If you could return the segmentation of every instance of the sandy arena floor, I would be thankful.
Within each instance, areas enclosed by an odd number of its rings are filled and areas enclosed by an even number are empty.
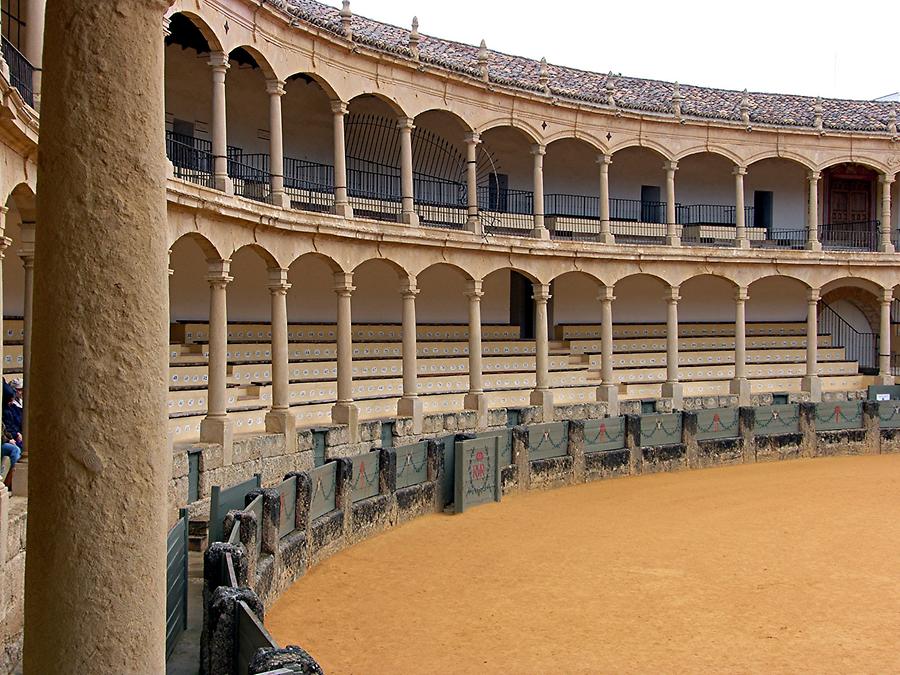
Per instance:
[[[351,548],[319,565],[290,589],[268,613],[266,623],[280,644],[300,644],[317,657],[327,673],[558,673],[633,672],[900,672],[900,455],[792,461],[614,480],[508,498],[457,516],[430,515]]]

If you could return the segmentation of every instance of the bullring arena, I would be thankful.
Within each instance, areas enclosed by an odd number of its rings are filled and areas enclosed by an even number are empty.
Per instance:
[[[897,173],[900,169],[896,104],[723,90],[578,70],[440,39],[412,25],[401,28],[308,0],[200,0],[130,4],[111,14],[84,0],[5,3],[0,92],[3,376],[24,379],[24,451],[0,494],[0,670],[26,672],[251,673],[283,672],[475,672],[705,670],[897,670],[896,552],[900,431]]]

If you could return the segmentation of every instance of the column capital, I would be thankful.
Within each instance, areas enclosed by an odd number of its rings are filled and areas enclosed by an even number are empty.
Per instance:
[[[208,260],[208,271],[206,279],[211,286],[223,288],[234,279],[230,274],[230,259],[222,259],[218,260]]]
[[[550,288],[550,284],[537,283],[532,284],[533,292],[533,298],[536,302],[543,303],[547,303],[551,297]]]
[[[599,154],[596,159],[596,163],[602,166],[610,166],[613,162],[612,155],[608,154]]]
[[[614,291],[614,286],[600,285],[598,292],[598,299],[602,302],[610,302],[615,300]]]
[[[226,72],[230,66],[228,54],[222,51],[211,51],[209,57],[208,63],[214,71],[222,72]]]
[[[22,261],[26,268],[27,267],[33,266],[35,253],[33,244],[21,246],[18,252],[18,256]]]
[[[895,174],[889,173],[891,174],[880,174],[878,177],[879,183],[883,185],[888,185],[892,184],[895,180]]]
[[[340,100],[331,100],[330,105],[332,113],[336,115],[346,115],[349,109],[348,104]]]
[[[742,176],[747,175],[748,171],[746,166],[737,165],[733,169],[733,174],[736,176]]]
[[[812,182],[818,182],[818,181],[821,177],[821,173],[818,171],[809,171],[807,175],[809,181]]]
[[[333,289],[338,295],[349,297],[355,289],[352,283],[353,277],[353,273],[338,272],[333,275],[334,283]]]
[[[882,293],[881,304],[889,304],[893,302],[894,298],[894,291],[893,287],[888,289],[882,289]]]
[[[537,157],[542,156],[546,154],[546,146],[542,144],[532,144],[530,150],[531,154]]]
[[[821,289],[813,288],[807,290],[807,301],[811,304],[816,303],[820,300],[821,294]]]
[[[397,120],[397,128],[402,131],[407,130],[412,131],[415,127],[413,118],[405,116],[400,116]]]
[[[268,269],[268,282],[267,286],[271,292],[276,293],[281,292],[286,294],[292,285],[287,281],[288,277],[288,269],[284,268],[277,267]]]
[[[674,172],[678,170],[678,161],[665,161],[662,166],[663,170],[667,172]]]
[[[481,143],[481,135],[477,132],[469,132],[464,135],[464,141],[466,144],[477,145]]]
[[[748,287],[740,286],[736,289],[735,298],[735,302],[747,302],[749,299],[749,291]]]
[[[281,96],[285,94],[285,81],[275,78],[266,80],[266,90],[268,94]]]
[[[673,303],[677,303],[680,299],[680,286],[672,286],[666,290],[663,295],[663,300],[670,304]]]
[[[419,294],[420,290],[417,286],[417,280],[415,276],[411,275],[402,280],[399,291],[402,298],[415,298],[415,296]]]
[[[8,237],[4,236],[0,236],[0,257],[2,257],[6,250],[12,243],[12,239]]]
[[[483,289],[483,282],[480,280],[467,280],[465,286],[465,295],[471,299],[476,300],[480,299],[484,294]]]

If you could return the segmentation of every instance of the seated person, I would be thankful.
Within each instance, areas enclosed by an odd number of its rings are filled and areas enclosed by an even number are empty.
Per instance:
[[[12,478],[15,466],[21,456],[22,449],[14,442],[4,426],[0,432],[0,439],[2,439],[2,445],[0,445],[0,456],[2,456],[2,460],[0,460],[0,473],[7,488],[12,492]]]
[[[2,421],[5,431],[14,442],[21,447],[23,446],[22,429],[23,406],[22,399],[23,384],[21,379],[15,379],[10,382],[10,386],[14,392],[13,397],[3,406]]]

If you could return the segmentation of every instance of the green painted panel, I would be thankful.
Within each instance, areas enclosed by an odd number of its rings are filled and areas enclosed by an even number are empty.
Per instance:
[[[816,404],[815,415],[815,423],[816,431],[822,431],[852,429],[857,429],[863,427],[862,401],[838,401],[836,402],[825,402]]]
[[[336,509],[336,462],[329,462],[309,472],[312,486],[312,492],[309,519],[313,520]]]
[[[682,443],[682,417],[680,413],[655,413],[642,415],[641,420],[641,446],[654,446],[678,444]]]
[[[376,450],[351,458],[353,465],[352,492],[352,501],[355,502],[378,495],[380,491],[379,480],[379,451]]]
[[[444,447],[443,456],[442,491],[444,496],[445,506],[453,502],[455,491],[455,434],[443,438]],[[442,439],[435,439],[439,441]]]
[[[458,441],[455,445],[456,471],[455,512],[461,513],[472,506],[492,501],[501,501],[501,468],[498,458],[498,437],[482,437]]]
[[[199,499],[199,466],[201,453],[199,452],[188,452],[188,503],[193,503]]]
[[[226,514],[231,510],[242,510],[245,505],[245,496],[251,491],[261,486],[261,476],[257,473],[255,476],[241,483],[225,488],[218,486],[212,486],[211,491],[209,530],[209,543],[222,541],[224,535],[222,525]]]
[[[800,423],[799,406],[795,404],[780,404],[782,405],[763,406],[755,409],[755,435],[761,436],[791,434],[800,433]]]
[[[900,428],[900,401],[884,401],[879,403],[879,416],[881,428]]]
[[[565,456],[568,452],[568,422],[562,422],[542,424],[528,426],[529,442],[529,459],[534,460]]]
[[[166,659],[171,654],[180,636],[187,627],[187,595],[188,573],[188,515],[186,509],[181,509],[179,519],[168,533],[167,540],[167,562],[166,583],[167,587],[166,602]]]
[[[243,601],[239,601],[237,612],[236,671],[238,675],[246,675],[249,670],[249,665],[259,648],[278,648],[277,644],[253,612]]]
[[[623,416],[593,420],[587,420],[584,425],[585,453],[615,450],[625,448],[625,420]]]
[[[867,398],[870,400],[883,401],[896,400],[900,400],[900,385],[870,385],[868,388],[868,393]]]
[[[397,447],[395,451],[396,455],[396,488],[399,489],[422,483],[427,480],[427,442],[421,442],[415,444]]]
[[[512,462],[512,431],[509,427],[501,430],[484,432],[478,434],[478,438],[487,438],[496,437],[498,445],[498,459],[501,467],[509,466]]]
[[[697,431],[696,436],[697,440],[706,440],[735,438],[739,436],[739,413],[737,408],[717,408],[715,409],[702,409],[697,411]]]
[[[243,511],[247,513],[254,513],[256,517],[256,521],[257,525],[256,530],[256,542],[257,556],[260,552],[261,548],[263,517],[263,496],[260,494],[249,503]]]
[[[279,494],[280,506],[279,537],[281,538],[294,531],[295,527],[295,520],[297,489],[297,480],[295,476],[290,478],[275,487]]]

